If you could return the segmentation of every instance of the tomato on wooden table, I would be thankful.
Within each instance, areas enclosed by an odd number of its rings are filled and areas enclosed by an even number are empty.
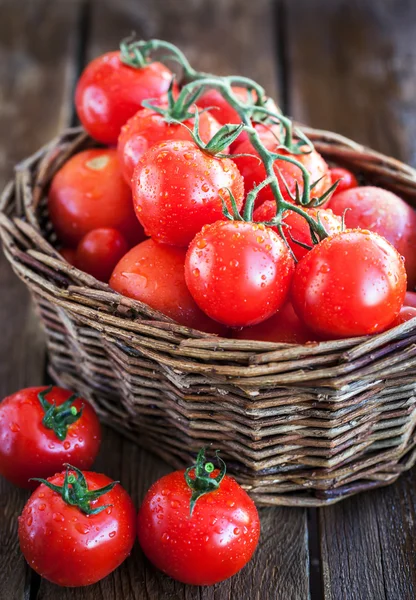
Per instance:
[[[116,149],[89,149],[74,155],[63,165],[53,178],[48,197],[48,210],[54,228],[60,240],[67,246],[76,247],[84,235],[94,229],[105,227],[115,228],[122,233],[130,245],[135,245],[144,238],[144,232],[134,213],[131,191],[122,175]]]
[[[95,139],[103,144],[116,145],[121,128],[142,106],[142,101],[148,99],[156,99],[166,94],[172,81],[173,74],[167,67],[158,62],[149,63],[140,68],[131,66],[121,61],[120,51],[113,51],[98,57],[88,64],[84,70],[77,84],[75,95],[75,103],[78,116],[86,131]]]
[[[185,283],[184,267],[186,253],[186,249],[156,243],[151,238],[136,246],[127,253],[116,266],[110,280],[110,287],[121,294],[145,303],[183,325],[207,332],[225,334],[225,328],[213,321],[201,311],[193,299]]]
[[[91,231],[84,236],[80,242],[77,248],[75,261],[77,268],[86,272],[98,279],[104,282],[108,282],[115,267],[119,261],[128,252],[128,246],[126,241],[120,232],[112,228],[99,228]]]
[[[291,298],[298,316],[316,333],[328,339],[373,334],[385,330],[398,315],[403,304],[406,291],[406,273],[402,258],[394,247],[377,233],[361,230],[347,230],[325,239],[313,248],[297,265],[292,285]]]
[[[194,119],[186,119],[181,124],[170,122],[161,114],[149,108],[143,108],[134,115],[123,127],[119,136],[117,149],[123,175],[130,186],[134,169],[145,152],[159,142],[167,140],[185,140],[192,141],[191,133],[187,128],[194,130]],[[204,112],[199,115],[199,134],[202,141],[207,144],[221,127],[214,117],[208,112]],[[160,108],[166,108],[165,104]]]
[[[256,549],[260,533],[260,523],[256,507],[247,494],[235,480],[225,474],[225,466],[222,461],[221,471],[215,470],[211,462],[206,463],[203,451],[198,456],[196,465],[185,471],[176,471],[163,477],[153,484],[146,495],[138,515],[138,536],[140,544],[147,558],[158,568],[168,575],[181,582],[194,585],[211,585],[231,577],[247,564]]]
[[[334,195],[348,189],[356,188],[359,184],[357,179],[353,173],[347,169],[340,167],[332,167],[330,171],[332,183],[338,182]]]
[[[295,159],[303,165],[309,173],[311,184],[318,182],[311,190],[311,198],[318,198],[331,187],[332,181],[328,165],[319,153],[315,150],[311,151],[305,147],[305,153],[293,155],[281,148],[273,132],[261,129],[260,138],[267,150]],[[266,171],[258,153],[252,145],[249,138],[237,146],[232,152],[247,155],[233,158],[244,179],[245,192],[247,193],[267,177]],[[301,194],[304,190],[302,172],[300,167],[281,158],[274,162],[274,170],[279,183],[280,190],[284,199],[291,202],[291,195],[295,196],[297,184]],[[259,206],[265,201],[273,197],[270,186],[266,186],[259,191],[256,199],[255,206]],[[323,207],[328,203],[326,202],[321,206]]]
[[[202,310],[213,319],[231,327],[254,325],[272,316],[284,303],[288,294],[294,270],[294,262],[287,247],[279,236],[271,229],[256,223],[237,221],[219,221],[213,224],[205,226],[190,244],[186,257],[185,268],[186,283],[193,297]]]
[[[79,468],[90,468],[97,456],[101,441],[101,431],[99,421],[94,409],[87,401],[62,388],[52,387],[35,387],[23,389],[4,399],[0,405],[0,474],[17,486],[33,489],[37,484],[28,480],[34,477],[46,478],[63,469],[63,464],[69,461]]]
[[[281,343],[304,344],[308,342],[318,341],[318,336],[309,329],[299,318],[293,308],[291,303],[287,302],[277,313],[270,318],[256,325],[233,331],[232,335],[233,339],[265,341]]]
[[[409,288],[413,288],[416,284],[416,212],[398,196],[388,190],[372,186],[363,186],[338,193],[330,200],[330,207],[336,215],[344,215],[346,227],[368,229],[386,238],[398,251],[405,259],[405,263],[408,279]]]
[[[67,471],[53,476],[39,485],[26,504],[20,517],[18,531],[21,550],[30,566],[42,577],[60,586],[73,587],[91,585],[105,577],[121,564],[130,553],[136,536],[136,515],[134,506],[129,496],[119,483],[102,474],[80,471],[69,465]]]
[[[243,202],[244,182],[234,162],[227,158],[217,158],[199,149],[195,143],[181,140],[163,142],[154,146],[143,155],[134,172],[132,188],[136,213],[147,234],[157,241],[178,246],[186,247],[205,224],[211,223],[224,218],[221,196],[225,200],[227,207],[231,212],[230,189],[240,210]]]
[[[300,260],[309,250],[296,242],[312,247],[313,243],[309,225],[303,216],[293,211],[287,210],[283,216],[283,229],[287,242],[291,248],[293,253],[297,260]],[[342,225],[342,219],[336,215],[329,209],[311,208],[304,211],[316,220],[319,219],[326,232],[331,235],[341,231]],[[257,222],[267,222],[272,220],[276,215],[276,202],[273,200],[266,201],[254,211],[253,220]],[[277,227],[271,227],[277,232]]]

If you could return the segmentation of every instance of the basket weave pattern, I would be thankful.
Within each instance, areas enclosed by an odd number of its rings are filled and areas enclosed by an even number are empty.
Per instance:
[[[260,504],[315,506],[329,504],[358,491],[390,483],[416,462],[416,318],[381,335],[298,346],[278,343],[220,339],[181,326],[146,305],[124,297],[63,261],[54,246],[56,240],[46,212],[46,195],[51,177],[72,154],[95,144],[79,129],[69,130],[17,167],[15,181],[8,184],[1,201],[0,228],[5,253],[16,273],[29,288],[46,332],[52,378],[59,384],[73,389],[93,402],[106,422],[177,467],[189,464],[201,446],[213,443],[228,463],[229,469]],[[358,172],[365,180],[381,184],[411,201],[416,199],[416,172],[404,164],[363,147],[339,135],[303,127],[321,154]]]

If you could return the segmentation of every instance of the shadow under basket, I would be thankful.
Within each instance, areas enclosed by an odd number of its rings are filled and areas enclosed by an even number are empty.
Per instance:
[[[115,293],[109,287],[66,263],[54,247],[56,240],[48,218],[46,197],[51,177],[71,155],[95,143],[81,130],[72,128],[17,166],[15,181],[8,185],[1,199],[0,229],[5,253],[17,275],[27,284],[46,333],[51,375],[58,384],[72,389],[93,402],[104,421],[176,467],[189,466],[202,445],[220,449],[230,471],[260,505],[322,506],[330,504],[357,492],[391,483],[416,461],[416,319],[376,336],[301,345],[221,339],[176,324],[148,306]],[[383,185],[412,203],[416,197],[416,170],[335,134],[302,127],[324,157],[350,168],[365,181]]]

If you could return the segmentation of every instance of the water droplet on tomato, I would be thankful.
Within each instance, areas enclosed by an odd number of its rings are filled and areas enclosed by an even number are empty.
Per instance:
[[[32,516],[29,516],[26,522],[29,527],[32,525],[33,521],[33,520]]]
[[[109,533],[109,537],[112,538],[114,538],[116,535],[116,531],[113,531]]]
[[[239,266],[239,264],[238,260],[234,259],[232,259],[229,264],[230,264],[231,267],[235,267],[235,268]]]
[[[199,277],[200,273],[200,270],[197,268],[196,267],[193,271],[193,275],[196,277]]]
[[[174,508],[178,508],[182,505],[181,504],[178,500],[172,500],[170,504],[171,507]]]
[[[206,193],[209,192],[210,188],[208,184],[207,183],[203,183],[201,187],[202,191]]]
[[[71,446],[70,442],[66,441],[63,445],[65,450],[69,450]]]
[[[14,433],[16,433],[20,431],[20,427],[17,423],[13,422],[9,425],[9,429]]]
[[[168,534],[166,532],[162,534],[161,538],[163,542],[167,542],[170,538]]]
[[[62,522],[64,521],[64,517],[61,513],[57,512],[58,513],[53,513],[53,520],[57,522]]]
[[[227,506],[232,507],[235,505],[235,501],[231,500],[227,500]]]
[[[46,504],[43,503],[38,506],[39,511],[43,512],[46,508]]]
[[[237,527],[235,527],[233,531],[234,535],[238,536],[240,533],[240,529]]]
[[[84,535],[88,534],[90,530],[89,526],[83,523],[76,523],[75,528],[80,534]],[[98,532],[98,527],[97,530]]]
[[[207,245],[206,239],[202,238],[198,240],[196,245],[197,245],[198,248],[201,249],[205,248]]]

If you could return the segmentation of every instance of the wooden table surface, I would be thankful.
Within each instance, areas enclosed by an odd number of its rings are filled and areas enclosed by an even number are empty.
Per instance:
[[[134,29],[140,38],[161,37],[177,43],[199,69],[223,74],[238,73],[256,78],[291,116],[310,125],[337,131],[416,166],[416,4],[415,0],[127,0],[0,0],[0,177],[2,185],[10,177],[14,163],[37,149],[65,126],[76,122],[72,101],[75,81],[85,61],[114,47]],[[308,600],[414,600],[416,596],[416,471],[410,471],[392,486],[348,499],[333,507],[316,510],[280,508],[261,509],[262,535],[255,557],[242,572],[230,580],[209,588],[184,587],[155,571],[144,558],[137,543],[130,558],[117,571],[98,584],[84,589],[61,589],[41,579],[28,568],[18,548],[17,518],[28,496],[0,478],[0,600],[160,600]],[[43,340],[26,291],[2,256],[0,260],[0,398],[22,387],[44,383],[46,359]],[[150,483],[169,470],[165,464],[108,429],[96,468],[121,481],[138,505]]]

